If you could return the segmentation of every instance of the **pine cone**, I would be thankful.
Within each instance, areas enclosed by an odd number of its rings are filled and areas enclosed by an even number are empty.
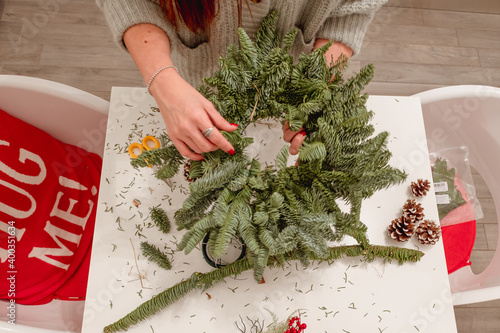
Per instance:
[[[428,244],[435,245],[439,239],[441,235],[441,231],[440,226],[433,221],[428,220],[424,220],[424,221],[420,223],[416,229],[416,234],[417,238],[421,244]]]
[[[430,188],[430,182],[427,180],[418,179],[417,182],[411,182],[410,188],[413,195],[418,198],[422,197],[426,195]]]
[[[184,165],[184,178],[189,182],[194,182],[196,179],[191,178],[190,175],[191,166],[191,162],[189,159]]]
[[[391,238],[397,241],[402,242],[408,241],[415,232],[415,225],[413,221],[402,216],[392,221],[388,228],[388,233]]]
[[[410,200],[409,198],[403,206],[402,212],[404,217],[412,221],[413,222],[417,223],[423,220],[424,217],[423,208],[420,203],[416,203],[415,199]]]

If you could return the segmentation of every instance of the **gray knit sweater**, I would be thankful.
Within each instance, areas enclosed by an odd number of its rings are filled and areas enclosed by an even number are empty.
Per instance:
[[[196,87],[201,83],[203,78],[212,74],[217,65],[217,57],[225,54],[228,46],[237,43],[238,14],[237,0],[220,0],[220,9],[211,27],[210,38],[203,34],[193,34],[182,22],[178,22],[177,32],[164,17],[157,0],[96,0],[106,17],[116,42],[125,49],[122,39],[125,31],[131,26],[142,23],[151,23],[163,29],[170,39],[172,60],[185,80]],[[266,15],[273,10],[277,10],[279,17],[278,27],[284,34],[296,26],[298,33],[291,52],[296,60],[301,52],[311,52],[315,39],[322,38],[342,42],[353,50],[355,55],[360,50],[365,32],[375,13],[387,0],[263,0],[259,3],[248,1],[251,13],[243,1],[242,26],[250,37],[254,37],[259,24]]]

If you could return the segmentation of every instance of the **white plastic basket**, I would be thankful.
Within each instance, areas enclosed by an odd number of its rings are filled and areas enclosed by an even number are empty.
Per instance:
[[[0,108],[12,115],[41,129],[64,142],[75,145],[102,156],[104,148],[109,102],[81,90],[55,82],[31,77],[8,75],[0,75]],[[0,332],[39,333],[52,332],[80,332],[83,319],[84,301],[60,301],[56,300],[44,305],[29,306],[17,304],[15,311],[16,325],[8,324],[9,318],[5,315],[0,316]],[[5,310],[8,303],[0,300],[0,307]]]
[[[469,151],[469,161],[471,166],[478,171],[486,183],[492,195],[500,225],[500,88],[486,86],[462,85],[439,88],[416,94],[421,100],[428,142],[429,152],[452,147],[468,146]],[[462,268],[449,275],[451,288],[455,305],[483,302],[500,298],[500,236],[493,259],[485,270],[479,274],[474,274],[468,266]]]

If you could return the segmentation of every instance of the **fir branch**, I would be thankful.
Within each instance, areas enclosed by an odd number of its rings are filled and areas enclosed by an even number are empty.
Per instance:
[[[151,244],[147,242],[141,242],[140,247],[141,245],[141,250],[144,256],[148,258],[148,260],[154,262],[159,266],[167,270],[170,270],[172,266],[170,261],[166,255],[158,248],[154,245]]]
[[[207,172],[195,182],[190,184],[190,189],[191,193],[197,193],[201,195],[205,195],[210,193],[215,190],[224,187],[244,168],[249,164],[244,161],[232,160],[228,160],[214,169]],[[185,208],[189,207],[185,201],[184,206]]]
[[[298,32],[298,29],[294,28],[284,36],[283,41],[283,49],[284,53],[289,53],[290,50],[295,40],[296,36]]]
[[[264,18],[258,31],[257,31],[255,44],[260,54],[265,55],[269,53],[271,49],[278,46],[278,35],[276,26],[278,19],[278,15],[276,12],[272,12]]]
[[[253,177],[257,175],[261,170],[261,164],[256,158],[252,159],[249,172],[249,177]]]
[[[236,210],[235,205],[227,206],[226,213],[222,221],[221,226],[218,237],[215,243],[215,247],[211,250],[211,254],[216,258],[220,258],[226,248],[229,244],[238,227],[238,222]]]
[[[247,66],[254,67],[256,66],[258,62],[257,55],[257,50],[254,44],[251,40],[250,38],[242,28],[238,28],[238,33],[241,50],[242,52],[241,53],[245,62]]]
[[[173,145],[167,145],[169,146],[164,146],[147,151],[143,151],[137,158],[131,160],[131,164],[134,168],[154,166],[160,166],[162,171],[158,175],[159,179],[164,179],[173,177],[178,171],[180,165],[184,159]],[[165,142],[168,139],[164,139],[159,141]]]
[[[287,167],[287,163],[289,155],[289,150],[288,146],[283,146],[280,151],[276,158],[276,165],[279,169],[283,169]]]
[[[171,223],[165,211],[161,208],[157,207],[154,207],[150,209],[150,216],[152,220],[159,229],[159,230],[165,234],[169,234],[171,227]]]
[[[246,246],[248,252],[253,253],[257,253],[262,245],[256,235],[257,233],[257,229],[250,219],[251,219],[251,216],[245,216],[244,221],[240,220],[238,226],[238,232],[243,242]]]
[[[191,228],[190,230],[183,235],[183,237],[178,245],[178,250],[184,250],[186,254],[190,253],[198,244],[200,242],[201,242],[204,237],[207,231],[200,228],[198,229]],[[203,221],[205,220],[201,220],[199,221]]]
[[[176,211],[174,215],[175,220],[178,230],[187,229],[191,228],[198,220],[202,218],[206,215],[206,211],[217,199],[220,194],[223,190],[218,190],[204,196],[189,196],[194,203],[188,208],[182,208]]]
[[[352,89],[358,92],[364,89],[365,86],[370,82],[374,75],[374,66],[373,64],[369,64],[361,69],[359,75],[353,77],[346,83],[346,87],[350,89]]]
[[[211,271],[207,273],[195,273],[189,278],[169,288],[142,304],[133,311],[121,319],[103,329],[104,333],[116,332],[125,330],[171,305],[194,290],[201,289],[206,289],[222,281],[229,276],[238,276],[245,271],[253,268],[250,258],[244,258],[235,262]],[[418,262],[424,254],[417,250],[387,246],[378,246],[374,245],[364,248],[359,245],[347,245],[329,248],[326,256],[320,258],[311,253],[310,260],[325,261],[330,262],[345,257],[355,257],[362,256],[368,261],[372,261],[377,258],[379,258],[385,261],[397,260],[400,264],[406,262]],[[270,256],[265,266],[270,267],[276,267],[281,264]],[[290,261],[299,259],[299,253],[289,253],[285,255],[285,260]]]
[[[249,173],[247,169],[242,169],[239,174],[235,176],[235,177],[227,186],[228,189],[235,192],[242,190],[247,184],[248,180],[248,173]]]
[[[180,243],[178,245],[178,250],[184,250],[186,254],[192,251],[196,246],[203,238],[205,234],[215,227],[220,226],[219,220],[215,219],[213,214],[208,214],[196,222],[183,236]]]
[[[326,156],[327,152],[326,151],[325,145],[321,142],[314,142],[310,143],[304,142],[303,143],[299,150],[300,156],[299,154],[300,161],[311,161],[314,159],[319,160],[323,160]]]

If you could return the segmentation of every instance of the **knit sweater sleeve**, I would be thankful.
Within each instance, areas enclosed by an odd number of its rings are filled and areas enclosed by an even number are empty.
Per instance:
[[[96,0],[97,5],[102,11],[107,21],[115,41],[120,47],[126,50],[126,48],[123,42],[123,36],[126,30],[135,25],[143,23],[147,23],[155,25],[161,28],[168,36],[175,36],[175,31],[173,27],[164,17],[160,7],[157,3],[149,0]]]
[[[320,28],[317,33],[316,38],[322,38],[341,42],[351,48],[354,54],[359,53],[368,26],[375,14],[387,0],[343,0],[340,4],[333,9],[329,17]]]

